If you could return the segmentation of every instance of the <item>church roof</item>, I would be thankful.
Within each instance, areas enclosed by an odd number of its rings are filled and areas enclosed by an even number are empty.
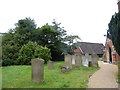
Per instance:
[[[101,43],[95,43],[83,42],[79,42],[80,46],[79,44],[79,48],[78,47],[76,51],[75,49],[74,52],[77,51],[76,53],[78,53],[78,51],[80,51],[80,53],[85,54],[103,54],[104,45]],[[78,50],[78,49],[79,49],[79,50]]]

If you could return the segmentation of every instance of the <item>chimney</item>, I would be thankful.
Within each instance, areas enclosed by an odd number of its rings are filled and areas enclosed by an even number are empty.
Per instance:
[[[118,4],[117,2],[118,6],[118,12],[120,12],[120,0],[118,0]]]

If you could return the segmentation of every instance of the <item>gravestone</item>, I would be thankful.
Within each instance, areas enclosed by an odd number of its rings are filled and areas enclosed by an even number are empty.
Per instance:
[[[74,55],[72,55],[72,65],[75,65],[76,63],[76,56]]]
[[[65,55],[65,61],[64,59],[65,63],[65,67],[69,66],[71,70],[72,68],[72,55]]]
[[[32,81],[35,82],[40,83],[38,82],[43,82],[44,80],[44,60],[43,59],[35,58],[37,59],[32,59],[31,64],[32,62]]]
[[[92,54],[91,57],[92,66],[97,67],[98,67],[98,60],[99,58],[97,54]]]
[[[82,64],[82,56],[80,55],[75,55],[76,57],[76,64],[77,66],[81,66]]]
[[[82,57],[82,62],[83,66],[89,67],[88,66],[89,62],[91,58],[90,58],[89,54],[84,54],[86,55]]]
[[[49,60],[48,63],[48,69],[54,69],[54,62]]]

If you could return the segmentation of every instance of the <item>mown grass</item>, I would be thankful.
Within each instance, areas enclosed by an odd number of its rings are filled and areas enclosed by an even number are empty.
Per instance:
[[[0,90],[2,89],[2,67],[0,67]]]
[[[63,65],[65,63],[63,62],[56,62],[55,64],[54,62],[55,68],[54,70],[49,70],[47,65],[44,66],[44,82],[42,83],[33,83],[31,80],[31,66],[11,66],[3,67],[2,70],[2,87],[5,88],[87,88],[87,85],[90,74],[91,75],[97,70],[100,68],[93,67],[89,67],[89,68],[81,66],[80,69],[81,70],[74,70],[76,69],[70,70],[71,71],[65,73],[61,73],[59,69],[58,70],[59,65]]]

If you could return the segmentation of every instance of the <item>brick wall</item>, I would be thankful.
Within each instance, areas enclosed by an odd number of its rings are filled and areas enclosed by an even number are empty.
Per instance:
[[[117,52],[115,53],[114,47],[111,40],[109,39],[107,39],[106,42],[105,47],[106,49],[103,57],[105,60],[106,61],[107,60],[109,56],[106,55],[108,55],[107,52],[108,54],[108,50],[110,47],[112,54],[112,59],[113,63],[115,61],[120,61],[120,57]]]

